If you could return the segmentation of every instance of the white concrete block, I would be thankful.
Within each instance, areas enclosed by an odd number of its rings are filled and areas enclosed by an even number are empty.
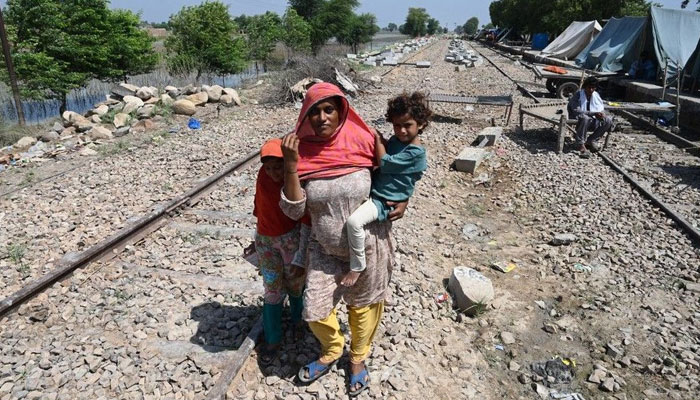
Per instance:
[[[472,147],[466,147],[460,153],[454,162],[454,166],[456,170],[473,174],[483,160],[484,160],[491,156],[490,152],[482,148]]]

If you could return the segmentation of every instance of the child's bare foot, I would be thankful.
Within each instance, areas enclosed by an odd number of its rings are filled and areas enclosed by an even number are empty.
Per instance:
[[[361,272],[351,271],[349,273],[344,276],[341,282],[341,285],[347,287],[353,286],[355,284],[359,277]]]

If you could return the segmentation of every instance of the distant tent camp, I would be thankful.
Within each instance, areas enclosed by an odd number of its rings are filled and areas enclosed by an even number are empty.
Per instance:
[[[624,17],[619,19],[612,17],[587,50],[582,51],[576,59],[576,63],[588,69],[594,69],[604,72],[613,72],[626,71],[637,58],[641,51],[647,21],[647,17]]]
[[[603,28],[597,21],[575,21],[570,24],[558,37],[542,50],[542,55],[563,59],[570,59],[574,58],[582,52],[596,37]]]
[[[700,13],[691,11],[666,9],[652,6],[651,13],[652,29],[654,48],[659,67],[663,69],[668,61],[668,77],[676,77],[678,69],[683,69],[694,64],[695,70],[699,67],[692,57],[695,53],[696,59],[699,55],[696,50],[700,41]]]

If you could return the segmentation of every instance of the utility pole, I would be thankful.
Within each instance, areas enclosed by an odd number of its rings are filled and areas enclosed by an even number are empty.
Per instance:
[[[1,8],[0,9],[0,41],[2,42],[2,46],[4,57],[8,72],[18,118],[19,125],[24,126],[25,124],[25,117],[23,111],[17,83],[17,79],[11,57],[9,44],[6,33],[4,20]]]

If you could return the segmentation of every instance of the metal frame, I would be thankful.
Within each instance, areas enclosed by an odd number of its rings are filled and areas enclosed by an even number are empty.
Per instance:
[[[505,108],[503,117],[506,121],[505,125],[509,125],[512,113],[513,103],[512,95],[504,96],[469,96],[454,94],[430,93],[427,99],[428,103],[433,102],[437,102],[459,104],[467,104],[491,106],[501,106]]]

